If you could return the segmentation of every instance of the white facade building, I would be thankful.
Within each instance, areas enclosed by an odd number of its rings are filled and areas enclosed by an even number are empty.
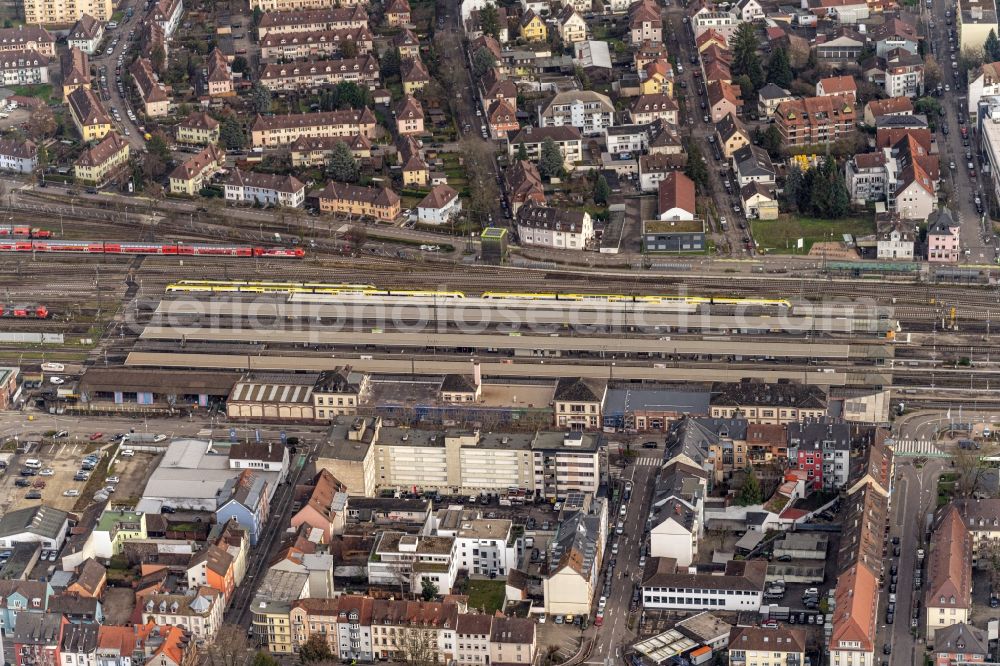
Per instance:
[[[591,91],[569,91],[558,93],[539,114],[539,123],[541,127],[557,127],[569,125],[577,128],[584,136],[595,136],[605,134],[606,130],[614,125],[614,107],[609,98],[602,94]]]
[[[671,558],[660,558],[657,570],[642,583],[642,598],[644,608],[694,611],[703,610],[746,611],[755,612],[759,610],[763,599],[767,562],[762,560],[728,561],[724,575],[689,573],[678,572],[677,563]]]

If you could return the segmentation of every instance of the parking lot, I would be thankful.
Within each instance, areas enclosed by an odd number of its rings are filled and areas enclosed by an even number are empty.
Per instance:
[[[107,483],[106,478],[113,475],[119,478],[113,498],[136,498],[140,496],[148,473],[152,468],[152,454],[137,453],[132,458],[119,458],[110,471],[105,464],[118,445],[105,441],[66,438],[44,440],[40,446],[27,453],[16,454],[9,467],[0,479],[0,508],[5,512],[43,503],[65,511],[80,510],[93,501],[93,494]],[[93,453],[100,458],[88,481],[74,477],[80,469],[83,458]],[[30,476],[21,473],[29,471],[26,462],[33,459],[39,462],[37,473]]]

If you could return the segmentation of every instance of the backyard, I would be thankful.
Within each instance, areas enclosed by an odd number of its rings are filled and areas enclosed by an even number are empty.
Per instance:
[[[470,609],[481,609],[486,613],[491,614],[503,608],[505,596],[505,580],[469,579],[466,584],[466,593],[469,597],[468,604]]]
[[[863,236],[873,234],[875,230],[873,220],[861,218],[847,218],[831,220],[784,215],[775,220],[751,220],[751,229],[758,248],[766,252],[782,254],[807,254],[815,242],[832,241],[840,241],[843,235]],[[803,248],[797,248],[798,238],[803,238]]]

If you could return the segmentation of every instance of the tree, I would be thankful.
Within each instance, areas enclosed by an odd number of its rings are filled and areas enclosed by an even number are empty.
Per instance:
[[[429,578],[423,578],[421,581],[421,596],[424,601],[431,601],[437,597],[439,590],[438,586]]]
[[[249,100],[252,109],[257,113],[263,114],[270,112],[272,100],[271,92],[258,81],[251,87]]]
[[[439,652],[437,646],[436,632],[418,628],[409,628],[397,644],[405,656],[404,662],[410,666],[430,666],[439,662]]]
[[[581,88],[584,90],[592,90],[592,82],[590,76],[583,67],[579,65],[575,65],[574,70],[576,78],[580,81]]]
[[[759,132],[759,145],[763,148],[773,157],[779,157],[782,153],[784,141],[776,124],[769,124],[763,132]]]
[[[933,97],[923,97],[918,99],[914,105],[914,109],[919,113],[927,115],[930,118],[937,118],[939,115],[942,108],[939,100]]]
[[[787,209],[791,212],[798,212],[801,208],[800,203],[803,199],[807,186],[805,179],[805,175],[801,169],[795,165],[790,165],[786,171],[785,185],[783,189],[783,195]]]
[[[732,74],[736,77],[746,75],[751,81],[754,93],[762,86],[765,79],[763,70],[758,52],[759,44],[753,23],[746,22],[739,25],[732,41],[733,62],[731,68]]]
[[[755,89],[752,81],[749,76],[744,74],[734,78],[734,83],[739,86],[742,99],[747,100],[753,99],[755,95]]]
[[[357,181],[359,173],[358,164],[349,146],[343,141],[338,141],[334,148],[328,162],[328,172],[334,180],[342,182],[352,183]]]
[[[607,205],[611,193],[611,189],[604,175],[602,174],[598,176],[595,188],[594,195],[595,204],[603,205]]]
[[[528,156],[525,144],[523,142],[518,145],[517,160],[528,160]]]
[[[952,459],[957,478],[955,482],[955,495],[959,498],[972,498],[975,494],[983,489],[990,470],[989,466],[983,462],[983,458],[995,452],[984,452],[980,450],[959,448],[955,452]]]
[[[40,142],[53,136],[58,128],[54,115],[51,110],[46,105],[36,110],[34,110],[28,119],[25,128],[30,138],[38,142]]]
[[[156,73],[161,74],[163,73],[163,68],[166,61],[166,54],[163,45],[159,43],[157,43],[150,53],[150,63]]]
[[[312,633],[308,638],[301,646],[299,652],[300,659],[303,664],[333,660],[334,656],[324,635],[320,633]]]
[[[786,89],[790,86],[794,78],[794,74],[792,70],[787,51],[783,48],[778,48],[773,53],[768,64],[767,71],[767,81]]]
[[[143,175],[147,181],[154,181],[158,180],[166,174],[167,170],[167,163],[158,155],[151,152],[145,156],[143,163]]]
[[[207,661],[210,666],[243,666],[251,649],[245,629],[239,625],[223,624],[218,630],[211,644],[207,649]]]
[[[388,78],[398,76],[400,72],[401,61],[398,49],[392,48],[386,50],[381,59],[380,64],[380,70],[383,77]]]
[[[480,11],[480,26],[484,34],[491,36],[495,39],[499,39],[500,29],[499,15],[496,6],[492,4],[486,4]]]
[[[943,79],[943,72],[941,66],[933,55],[929,54],[924,58],[924,90],[929,91],[936,89],[938,85],[942,83]]]
[[[551,137],[546,137],[542,143],[539,164],[539,171],[542,176],[548,178],[556,178],[562,175],[564,168],[564,158],[558,146]]]
[[[760,504],[764,500],[760,483],[752,466],[746,468],[746,475],[744,483],[736,499],[737,504],[741,506],[748,506]]]
[[[160,158],[166,165],[170,162],[172,158],[168,142],[163,133],[158,131],[153,134],[147,143],[146,147],[149,155],[154,155]]]
[[[259,26],[261,19],[263,15],[263,11],[258,4],[257,6],[254,7],[252,14],[252,22],[254,27]]]
[[[231,68],[234,73],[243,73],[249,71],[249,64],[245,56],[239,55],[234,58]]]
[[[265,651],[257,651],[251,666],[280,666],[280,662]]]
[[[355,248],[363,246],[367,241],[368,237],[366,229],[362,226],[355,224],[346,232],[345,237],[348,242]]]
[[[484,46],[476,50],[472,57],[472,71],[475,78],[479,79],[488,71],[496,66],[496,60],[494,54]]]
[[[468,212],[472,215],[479,215],[478,219],[472,218],[482,226],[486,226],[490,212],[496,208],[500,199],[500,195],[498,186],[492,145],[477,139],[467,138],[462,141],[459,146],[459,151],[463,159],[469,190]]]
[[[693,139],[689,138],[685,140],[685,146],[687,157],[687,163],[685,167],[685,174],[695,183],[696,187],[700,192],[704,192],[708,185],[709,179],[707,167],[699,147]]]
[[[344,58],[352,58],[357,57],[358,53],[359,53],[357,44],[352,40],[347,40],[340,47],[341,52],[340,55]]]
[[[995,62],[1000,60],[1000,42],[994,29],[991,29],[984,45],[984,57],[990,62]]]
[[[220,125],[220,139],[227,150],[241,150],[247,145],[247,136],[241,124],[235,119],[231,117],[226,117]]]

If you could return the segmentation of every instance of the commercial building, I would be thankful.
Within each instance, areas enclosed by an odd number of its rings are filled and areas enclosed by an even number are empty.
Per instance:
[[[67,535],[69,523],[67,512],[41,504],[35,506],[9,511],[0,518],[0,548],[11,548],[20,543],[36,543],[45,549],[60,549]]]
[[[74,164],[74,174],[77,181],[99,187],[115,176],[129,164],[130,146],[117,132],[110,132],[96,145],[86,149],[80,156]]]
[[[268,116],[258,116],[253,125],[251,132],[253,146],[266,148],[285,145],[293,142],[301,136],[312,138],[329,137],[351,137],[359,134],[370,140],[374,138],[375,128],[377,121],[373,112],[367,108],[360,110],[349,110]]]
[[[722,576],[711,573],[692,573],[681,571],[676,560],[669,557],[657,558],[656,566],[641,583],[643,607],[651,609],[749,611],[754,612],[759,610],[763,599],[767,562],[763,560],[728,561]]]
[[[821,388],[783,380],[772,383],[765,383],[750,379],[732,383],[717,383],[713,385],[710,406],[710,415],[714,418],[729,418],[741,416],[753,423],[789,423],[819,419],[827,414],[827,395]]]
[[[648,253],[667,252],[681,253],[702,252],[706,249],[705,238],[705,224],[702,219],[668,220],[643,220],[642,225],[642,235],[643,251]]]

